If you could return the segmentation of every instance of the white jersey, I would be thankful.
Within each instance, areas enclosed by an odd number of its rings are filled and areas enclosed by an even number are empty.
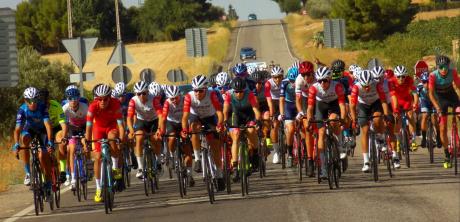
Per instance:
[[[195,115],[201,118],[204,118],[212,116],[216,114],[216,110],[213,104],[213,102],[211,98],[211,93],[216,93],[208,90],[206,90],[206,94],[204,98],[202,100],[198,100],[195,95],[194,91],[189,92],[186,99],[190,101],[184,101],[184,107],[186,111],[188,106],[189,110],[190,108],[190,113]],[[217,96],[214,97],[217,99]],[[218,102],[218,99],[217,101],[214,102]]]
[[[301,93],[301,94],[304,98],[308,98],[308,91],[310,86],[314,84],[308,84],[307,80],[305,78],[300,75],[299,74],[295,81],[295,93],[297,94]]]
[[[331,102],[338,99],[338,96],[336,92],[336,88],[339,83],[335,81],[331,81],[329,88],[326,90],[324,90],[319,82],[314,83],[313,86],[314,90],[316,90],[316,101],[319,101],[327,103]]]
[[[377,90],[377,85],[375,82],[371,84],[370,87],[369,91],[364,90],[362,85],[359,83],[355,84],[357,87],[359,91],[358,102],[362,104],[371,105],[376,101],[379,100],[379,96]]]
[[[154,104],[155,97],[151,95],[148,95],[148,99],[147,99],[146,103],[142,103],[139,97],[135,96],[131,99],[129,107],[131,107],[133,103],[135,108],[136,116],[137,119],[147,121],[152,121],[158,118]]]
[[[180,123],[182,119],[183,109],[184,99],[185,98],[181,97],[179,103],[176,105],[168,99],[165,101],[164,108],[167,109],[168,114],[167,115],[167,121],[175,122],[176,123]]]
[[[272,100],[279,100],[280,96],[281,84],[280,82],[280,85],[276,85],[276,84],[273,79],[274,78],[272,78],[268,80],[265,85],[266,85],[266,89],[268,85],[269,91],[271,95]]]
[[[69,103],[66,103],[62,108],[65,115],[66,123],[68,123],[70,127],[78,128],[80,129],[85,127],[86,123],[86,117],[88,110],[88,105],[85,103],[80,102],[76,111],[73,111]]]

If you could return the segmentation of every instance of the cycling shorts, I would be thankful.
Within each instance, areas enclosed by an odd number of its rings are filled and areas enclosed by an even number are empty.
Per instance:
[[[166,134],[168,135],[172,133],[178,133],[182,131],[182,124],[180,123],[169,121],[167,121],[166,124]]]
[[[114,132],[118,134],[118,128],[116,124],[114,124],[108,127],[99,127],[95,125],[93,128],[93,140],[99,140],[105,138],[107,138],[109,133],[112,132]],[[94,145],[94,152],[101,152],[101,143],[97,142],[95,142]]]
[[[334,113],[340,116],[340,109],[339,105],[338,100],[335,100],[328,103],[320,101],[317,101],[315,107],[315,119],[318,120],[323,120],[328,119],[330,114]],[[323,125],[322,123],[318,123],[317,126],[319,128],[323,127]]]
[[[31,139],[35,137],[37,137],[39,141],[41,147],[41,151],[44,153],[47,153],[47,150],[45,144],[47,144],[48,139],[47,138],[47,134],[45,129],[43,129],[38,132],[33,130],[25,130],[21,131],[21,134],[20,134],[22,138],[28,137]]]
[[[295,120],[297,113],[297,109],[295,103],[291,102],[285,102],[285,107],[284,105],[285,113],[285,117],[286,123],[289,123]]]
[[[370,105],[365,104],[361,103],[358,104],[358,124],[361,126],[367,125],[370,117],[376,112],[381,112],[379,113],[383,114],[383,110],[380,99],[375,101],[375,102]]]
[[[259,103],[259,110],[261,113],[265,113],[265,112],[269,111],[269,109],[267,101],[263,101]]]
[[[273,117],[275,118],[279,117],[277,116],[280,115],[279,104],[279,100],[272,100],[273,107],[274,113],[273,112]]]
[[[68,136],[70,137],[69,142],[69,144],[73,145],[77,144],[77,139],[72,138],[72,136],[76,136],[83,135],[85,134],[85,130],[84,129],[80,129],[75,127],[69,127],[69,131]]]
[[[406,112],[412,110],[412,99],[408,100],[403,100],[399,98],[397,100],[399,108],[399,112],[406,111]]]
[[[420,99],[420,110],[422,113],[425,112],[432,112],[436,110],[434,108],[433,105],[430,100],[426,99]]]
[[[158,119],[157,119],[150,121],[143,120],[137,119],[134,125],[134,130],[137,131],[141,130],[147,133],[149,133],[156,132],[156,131],[158,128]]]
[[[233,126],[239,126],[254,125],[255,121],[255,116],[251,109],[251,111],[250,113],[244,112],[239,112],[238,114],[234,113],[232,113],[231,117],[228,121],[228,125]],[[232,129],[230,130],[235,130],[236,128]]]

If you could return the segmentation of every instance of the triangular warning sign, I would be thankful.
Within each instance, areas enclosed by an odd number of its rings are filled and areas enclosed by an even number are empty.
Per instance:
[[[117,45],[111,55],[107,64],[129,64],[134,63],[134,59],[133,58],[129,53],[125,47],[122,41],[118,41]]]

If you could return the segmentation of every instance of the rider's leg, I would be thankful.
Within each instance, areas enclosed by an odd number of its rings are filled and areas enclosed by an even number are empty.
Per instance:
[[[139,130],[135,132],[136,136],[135,146],[134,153],[136,157],[138,165],[138,170],[142,170],[144,169],[143,156],[143,151],[142,146],[144,142],[144,132],[143,130]]]
[[[28,176],[29,177],[29,181],[26,182],[30,183],[30,151],[28,150],[21,150],[20,153],[22,153],[22,158],[24,165],[24,169],[26,176],[26,180]],[[31,140],[30,134],[25,134],[21,133],[20,140],[20,145],[23,147],[29,147]]]
[[[119,144],[113,141],[112,141],[110,142],[109,143],[111,148],[112,164],[112,169],[118,169],[118,161],[120,154],[120,149]],[[110,131],[109,131],[107,135],[107,139],[115,139],[119,138],[119,134],[118,130],[114,129]]]

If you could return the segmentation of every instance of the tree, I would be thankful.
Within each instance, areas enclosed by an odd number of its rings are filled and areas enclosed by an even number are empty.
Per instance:
[[[411,21],[416,12],[415,8],[410,8],[410,0],[335,0],[330,16],[333,18],[342,18],[346,20],[347,36],[353,39],[367,40],[378,39],[382,39],[386,36],[395,32],[404,31],[406,27]]]
[[[17,46],[20,48],[31,45],[37,48],[38,38],[33,27],[32,20],[34,13],[35,9],[33,5],[27,2],[23,2],[18,4],[16,14],[16,32]]]
[[[273,0],[277,2],[279,6],[281,11],[286,13],[286,14],[290,12],[298,12],[301,8],[301,2],[303,1],[297,0]]]
[[[334,0],[309,0],[306,4],[306,8],[308,12],[309,15],[313,18],[323,18],[328,17],[328,16],[332,9],[332,6],[334,2]]]
[[[228,19],[231,20],[238,20],[239,17],[238,16],[236,12],[236,11],[231,4],[228,7]]]

